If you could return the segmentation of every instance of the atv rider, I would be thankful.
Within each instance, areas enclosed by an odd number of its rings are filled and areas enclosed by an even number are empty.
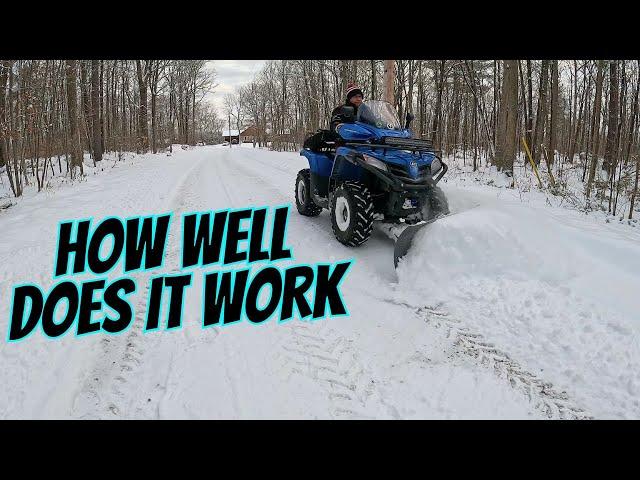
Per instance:
[[[354,118],[357,117],[358,108],[363,102],[363,93],[360,87],[353,82],[349,82],[346,89],[346,101],[344,105],[354,107]],[[342,123],[346,123],[346,121],[343,117],[340,112],[342,105],[340,105],[334,109],[331,116],[330,125],[330,130],[335,133],[337,125]]]

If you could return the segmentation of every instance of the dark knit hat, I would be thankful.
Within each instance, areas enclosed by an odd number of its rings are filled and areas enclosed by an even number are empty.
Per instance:
[[[364,96],[362,91],[360,87],[354,82],[350,82],[347,86],[346,91],[347,102],[350,98],[358,94]]]

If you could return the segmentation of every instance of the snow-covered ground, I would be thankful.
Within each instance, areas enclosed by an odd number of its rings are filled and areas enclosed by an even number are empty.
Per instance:
[[[245,323],[229,328],[201,328],[201,287],[198,275],[187,293],[182,329],[142,334],[141,317],[126,334],[47,340],[38,333],[19,343],[0,343],[0,418],[640,418],[640,229],[626,224],[606,223],[602,217],[557,206],[542,193],[488,186],[477,173],[452,171],[442,185],[456,213],[421,231],[396,273],[393,268],[391,241],[378,230],[366,245],[353,250],[334,240],[327,211],[316,218],[301,217],[292,207],[287,240],[295,255],[293,263],[312,263],[356,259],[341,287],[350,316],[313,321],[267,322],[259,327]],[[296,172],[307,164],[297,153],[281,153],[247,147],[213,146],[174,151],[173,155],[144,155],[92,170],[82,183],[57,185],[38,194],[30,194],[0,214],[0,330],[6,334],[12,285],[35,281],[46,290],[50,286],[57,226],[59,220],[118,215],[122,217],[174,211],[176,219],[182,212],[291,203]],[[178,231],[172,227],[164,269],[169,272],[178,270]],[[142,305],[148,292],[142,289],[133,298]],[[151,274],[141,273],[139,285]]]

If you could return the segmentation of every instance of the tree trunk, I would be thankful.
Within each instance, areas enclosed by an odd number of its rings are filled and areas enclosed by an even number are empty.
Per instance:
[[[376,62],[375,60],[371,60],[371,90],[370,99],[376,99],[377,88],[376,77]]]
[[[139,105],[138,128],[138,153],[146,153],[149,147],[148,132],[147,103],[147,74],[143,70],[142,65],[140,60],[136,60],[136,70],[138,82],[139,94]]]
[[[105,139],[106,135],[105,124],[104,117],[105,119],[105,111],[104,98],[105,98],[104,91],[104,60],[99,60],[99,100],[100,110],[99,117],[101,145],[100,150],[102,156],[105,150]]]
[[[85,145],[87,149],[91,152],[92,156],[95,156],[92,150],[91,127],[92,117],[90,101],[89,87],[89,83],[87,69],[87,61],[80,61],[80,95],[84,120],[83,125],[84,134],[82,135],[83,139],[80,145]]]
[[[548,77],[548,70],[549,60],[542,60],[539,90],[538,106],[537,110],[535,128],[531,148],[532,156],[537,166],[540,162],[541,146],[544,142],[544,136],[547,113],[547,101],[546,97]]]
[[[636,196],[637,196],[639,180],[640,172],[640,156],[638,156],[636,160],[635,167],[636,171],[635,172],[635,177],[634,188],[631,195],[630,204],[629,219],[633,219],[633,214]]]
[[[446,60],[441,60],[439,64],[439,68],[436,72],[437,80],[436,78],[437,89],[436,96],[437,94],[432,130],[432,138],[435,145],[440,149],[440,142],[438,139],[442,137],[439,133],[441,129],[441,124],[442,98],[444,87],[444,72]]]
[[[395,105],[394,91],[395,69],[395,60],[384,60],[384,100],[388,102],[393,105]]]
[[[618,128],[619,90],[619,83],[617,65],[617,61],[611,61],[609,67],[610,72],[609,93],[608,122],[606,142],[605,153],[603,167],[607,172],[609,176],[614,174],[614,168],[616,163],[618,150],[617,145]]]
[[[93,140],[94,163],[102,161],[102,131],[100,119],[101,115],[100,86],[100,67],[99,60],[91,60],[91,104]]]
[[[557,146],[557,139],[559,116],[559,83],[558,60],[551,60],[551,94],[550,109],[551,111],[549,133],[549,143],[548,154],[549,168],[553,165],[555,157],[555,153]]]
[[[532,146],[533,128],[533,88],[531,66],[531,61],[529,58],[526,62],[527,68],[527,85],[528,97],[527,108],[526,131],[526,139],[527,145]],[[522,87],[524,90],[524,83]]]
[[[570,135],[569,142],[569,150],[568,157],[570,162],[573,163],[573,159],[578,145],[578,141],[581,130],[581,128],[584,123],[584,108],[585,104],[586,92],[586,79],[587,77],[585,73],[583,76],[582,92],[580,96],[580,100],[579,107],[575,107],[580,109],[579,110],[576,118],[575,127]],[[576,91],[577,89],[577,81],[576,83]]]
[[[602,96],[602,88],[604,73],[604,61],[599,59],[597,67],[596,86],[595,99],[592,122],[590,135],[590,139],[588,143],[587,154],[590,150],[592,152],[592,156],[589,168],[589,174],[585,194],[586,198],[589,199],[595,175],[596,168],[598,161],[599,133],[600,125],[601,106]]]
[[[152,151],[155,155],[157,152],[157,119],[156,121],[157,114],[157,110],[156,106],[157,102],[157,94],[152,90],[151,107],[151,117],[152,147]]]
[[[6,110],[5,106],[6,102],[5,98],[5,94],[8,77],[8,74],[10,66],[10,61],[2,60],[0,63],[0,168],[4,166],[7,162],[7,158],[6,139],[5,140],[6,132]]]
[[[77,81],[76,74],[77,64],[76,60],[66,60],[66,86],[67,100],[70,143],[69,148],[70,162],[67,164],[70,165],[72,177],[73,178],[75,168],[79,166],[81,174],[83,174],[83,163],[81,146],[80,141],[80,134],[78,126],[77,97]]]
[[[633,143],[634,139],[634,135],[636,131],[636,127],[638,114],[640,90],[640,74],[636,79],[636,84],[633,98],[632,107],[632,112],[630,118],[630,123],[627,135],[626,149],[625,156],[625,163],[629,162],[631,150]],[[638,60],[637,64],[640,70],[640,60]]]
[[[500,100],[498,128],[496,143],[496,157],[495,161],[496,165],[500,171],[509,172],[513,173],[513,165],[516,153],[516,133],[518,117],[518,60],[507,60],[503,62],[503,73],[502,90]]]

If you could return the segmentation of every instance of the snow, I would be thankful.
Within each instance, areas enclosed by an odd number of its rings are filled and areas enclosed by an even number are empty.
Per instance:
[[[48,340],[38,333],[19,343],[0,343],[0,418],[627,418],[640,418],[640,317],[640,230],[628,224],[606,222],[601,211],[586,215],[533,188],[505,189],[494,172],[452,168],[442,184],[455,214],[424,229],[414,238],[414,247],[394,272],[391,242],[380,230],[361,248],[349,249],[334,240],[327,211],[316,218],[301,217],[292,207],[287,240],[296,258],[281,264],[355,260],[341,288],[350,316],[312,321],[267,322],[259,326],[242,323],[229,328],[201,328],[201,275],[186,292],[183,329],[143,333],[140,317],[127,333]],[[88,167],[85,179],[71,183],[58,177],[39,195],[29,188],[18,204],[0,212],[0,330],[7,332],[12,286],[25,282],[39,283],[45,291],[50,285],[57,225],[60,220],[93,217],[146,215],[174,211],[174,215],[200,210],[292,203],[295,175],[307,162],[296,153],[280,153],[243,145],[173,149],[174,154],[127,156],[123,162],[107,161],[97,168]],[[177,229],[171,228],[164,271],[176,272],[179,266]],[[143,288],[131,298],[143,305],[148,293]],[[140,272],[137,285],[144,286],[150,274]]]
[[[424,289],[436,283],[439,287],[433,294],[433,301],[442,303],[452,316],[459,318],[494,344],[508,351],[514,359],[567,392],[597,418],[637,418],[640,414],[640,392],[639,305],[640,277],[639,236],[632,231],[625,235],[602,228],[590,220],[542,206],[524,206],[520,203],[478,194],[475,198],[482,206],[444,219],[416,236],[413,248],[399,266],[400,283]],[[451,188],[446,191],[453,198],[466,194]]]

